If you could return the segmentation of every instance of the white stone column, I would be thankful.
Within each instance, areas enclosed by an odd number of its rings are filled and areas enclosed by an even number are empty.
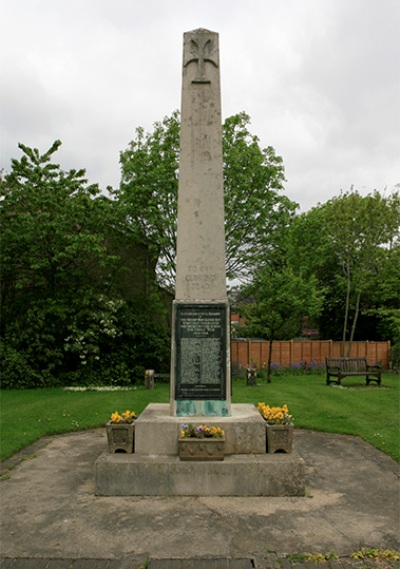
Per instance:
[[[195,30],[184,34],[180,154],[176,275],[176,300],[226,300],[225,244],[221,110],[218,34],[204,30]]]
[[[219,56],[218,34],[202,29],[184,33],[179,179],[176,274],[176,285],[173,318],[171,376],[171,414],[183,416],[230,416],[230,321],[226,283],[222,138]]]

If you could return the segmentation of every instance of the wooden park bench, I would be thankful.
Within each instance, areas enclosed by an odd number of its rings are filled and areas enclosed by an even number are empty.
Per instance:
[[[349,376],[366,376],[366,386],[372,381],[376,381],[379,386],[381,383],[381,364],[369,365],[366,357],[352,357],[348,358],[338,357],[326,357],[326,366],[327,376],[326,381],[327,385],[334,382],[341,386],[342,378]],[[332,377],[337,379],[331,379]]]

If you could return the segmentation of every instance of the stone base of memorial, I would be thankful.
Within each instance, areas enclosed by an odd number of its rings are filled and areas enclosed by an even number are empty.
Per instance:
[[[169,404],[151,403],[135,422],[135,452],[131,454],[120,453],[112,454],[104,451],[95,462],[95,494],[101,496],[305,496],[305,462],[296,452],[270,454],[266,452],[266,424],[254,405],[248,404],[232,404],[230,417],[190,417],[190,423],[197,425],[217,426],[225,431],[225,460],[181,460],[178,454],[178,443],[182,418],[171,415]]]
[[[178,455],[181,461],[217,461],[224,460],[225,456],[225,438],[206,438],[202,439],[190,438],[178,438]]]
[[[265,454],[266,444],[266,438],[265,421],[253,404],[233,404],[230,417],[192,417],[184,419],[170,414],[170,405],[161,403],[150,403],[135,422],[135,455],[178,455],[178,443],[182,423],[190,423],[195,427],[203,425],[220,427],[224,431],[225,445],[225,456],[240,454]]]
[[[116,453],[121,452],[130,454],[134,452],[135,427],[135,423],[116,424],[109,421],[106,425],[107,438],[108,444],[108,453]]]
[[[291,453],[293,444],[293,432],[294,428],[292,424],[286,425],[274,425],[266,424],[267,442],[267,451],[269,454],[273,454],[277,452]]]
[[[305,496],[305,465],[303,459],[295,452],[288,454],[267,454],[264,449],[264,455],[227,455],[223,461],[181,461],[178,456],[164,455],[113,454],[103,453],[95,462],[95,495],[100,496],[198,496],[276,497],[293,496],[300,497]]]

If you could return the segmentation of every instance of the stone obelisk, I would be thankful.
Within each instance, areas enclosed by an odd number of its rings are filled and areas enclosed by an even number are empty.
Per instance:
[[[182,416],[230,416],[230,344],[229,331],[230,323],[226,284],[222,139],[220,81],[218,34],[201,28],[184,34],[180,153],[175,301],[173,305],[172,357],[171,370],[171,414]]]
[[[184,34],[181,145],[178,215],[176,296],[173,305],[171,384],[171,404],[150,403],[135,422],[134,452],[130,454],[103,453],[95,463],[96,495],[116,496],[305,496],[304,460],[296,453],[275,456],[266,453],[266,433],[265,422],[253,404],[230,404],[230,323],[225,282],[225,255],[220,88],[217,34],[201,29]],[[218,461],[208,460],[180,460],[177,446],[182,423],[220,426],[225,431],[225,460]]]

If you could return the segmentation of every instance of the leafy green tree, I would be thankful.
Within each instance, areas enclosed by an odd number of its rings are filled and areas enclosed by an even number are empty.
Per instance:
[[[285,180],[283,161],[281,157],[276,155],[272,145],[261,149],[258,137],[249,131],[250,117],[242,112],[226,119],[223,125],[223,149],[224,171],[226,253],[227,263],[227,275],[232,278],[237,277],[250,277],[260,264],[267,261],[273,252],[279,245],[280,235],[290,223],[298,206],[283,194]]]
[[[373,276],[369,281],[366,296],[367,300],[364,311],[369,316],[377,318],[377,327],[380,333],[383,338],[391,339],[392,343],[400,349],[400,241],[398,240],[380,251],[379,271],[376,271]]]
[[[354,301],[353,319],[349,336],[348,356],[353,341],[360,309],[360,300],[367,286],[368,280],[379,267],[380,248],[389,245],[399,231],[399,195],[386,199],[377,192],[362,198],[356,191],[342,194],[339,198],[335,198],[326,204],[326,220],[328,232],[333,240],[338,261],[342,268],[342,274],[345,280],[346,296],[342,341],[344,346],[346,340],[349,324],[352,294]]]
[[[271,147],[264,149],[260,147],[258,138],[248,130],[249,118],[244,112],[227,119],[223,126],[223,146],[226,231],[226,253],[227,273],[230,278],[244,277],[257,266],[262,255],[266,255],[273,246],[273,236],[275,229],[283,223],[287,224],[297,206],[279,192],[283,189],[284,171],[282,160]],[[151,244],[153,253],[158,261],[158,274],[161,283],[172,290],[175,279],[175,264],[180,121],[178,111],[155,125],[152,133],[145,133],[142,128],[136,129],[136,134],[126,150],[120,153],[121,181],[118,197],[125,208],[127,221],[140,229],[144,238]]]
[[[299,324],[304,316],[314,318],[318,316],[321,309],[323,296],[318,287],[317,280],[313,277],[306,278],[294,272],[293,268],[284,263],[281,268],[271,265],[265,265],[258,271],[252,284],[247,291],[252,301],[242,306],[241,311],[246,320],[248,334],[270,340],[267,373],[267,380],[271,383],[271,362],[273,341],[278,339],[283,330],[287,338],[299,333]]]
[[[112,269],[115,258],[106,250],[104,235],[104,221],[107,217],[109,202],[103,198],[95,199],[99,194],[97,186],[87,184],[83,170],[66,172],[61,171],[58,165],[51,163],[52,156],[61,145],[57,140],[45,154],[20,144],[23,155],[20,160],[13,159],[11,172],[1,179],[1,226],[2,230],[1,253],[2,278],[1,282],[3,358],[7,361],[18,358],[26,382],[31,377],[36,385],[52,381],[64,360],[64,338],[71,319],[71,314],[101,300],[99,291],[107,281],[107,271],[98,271],[99,267]],[[98,286],[97,291],[91,282],[96,271]]]
[[[142,127],[137,128],[135,139],[130,142],[128,148],[120,154],[121,172],[120,191],[116,194],[121,204],[125,208],[127,224],[136,228],[149,244],[154,256],[158,261],[158,268],[162,284],[172,283],[174,274],[176,241],[177,199],[179,144],[179,135],[180,125],[177,111],[170,117],[166,118],[161,122],[155,123],[153,133],[145,133]]]
[[[349,340],[348,351],[355,336],[359,316],[368,302],[368,291],[371,287],[371,283],[378,277],[382,280],[384,261],[399,239],[400,216],[398,191],[394,191],[390,196],[384,197],[378,192],[362,197],[357,192],[350,190],[296,218],[292,224],[290,257],[295,266],[302,269],[307,274],[316,274],[321,285],[326,291],[323,321],[328,322],[337,320],[337,314],[342,314],[342,329],[341,334],[344,351],[345,341]],[[333,335],[340,334],[338,329]]]
[[[45,154],[20,144],[23,155],[20,160],[13,160],[11,171],[0,179],[1,263],[1,299],[2,307],[0,355],[3,387],[32,387],[67,382],[131,381],[134,366],[141,362],[154,361],[153,354],[158,350],[156,336],[150,325],[154,303],[150,301],[154,285],[153,265],[149,264],[145,245],[139,244],[134,232],[123,227],[117,203],[101,195],[99,187],[87,183],[84,170],[64,172],[51,160],[61,143],[57,140]],[[135,301],[143,305],[146,296],[148,311],[135,306]]]
[[[340,339],[342,328],[342,314],[344,310],[341,291],[337,282],[338,273],[341,280],[341,267],[338,267],[333,243],[325,229],[324,206],[320,205],[304,213],[297,215],[290,224],[287,253],[288,261],[297,273],[301,273],[307,278],[313,276],[317,278],[319,288],[324,291],[324,299],[319,327],[321,337],[336,339]]]

